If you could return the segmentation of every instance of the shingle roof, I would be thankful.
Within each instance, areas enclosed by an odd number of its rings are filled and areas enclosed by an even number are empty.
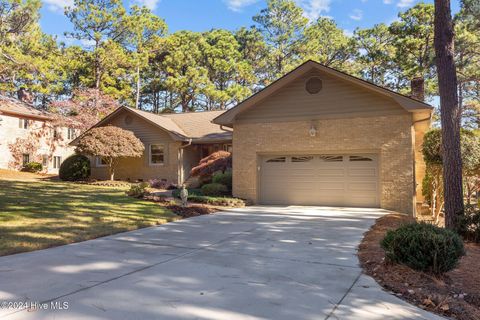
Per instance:
[[[2,95],[0,95],[0,113],[10,114],[15,115],[30,117],[50,120],[52,118],[48,112],[42,111],[36,109],[32,106],[20,100]]]
[[[156,114],[149,112],[127,107],[121,107],[130,111],[163,128],[181,140],[186,140],[191,139],[195,142],[210,142],[232,140],[232,131],[222,130],[220,125],[212,123],[212,120],[224,112],[225,111],[213,111],[195,112],[183,113],[161,114]]]

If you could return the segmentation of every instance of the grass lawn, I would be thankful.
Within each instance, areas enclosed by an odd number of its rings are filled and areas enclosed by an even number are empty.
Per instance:
[[[36,250],[89,239],[135,229],[164,223],[179,219],[172,212],[157,204],[132,198],[125,195],[125,189],[92,186],[53,181],[17,181],[0,179],[0,256],[21,252]]]

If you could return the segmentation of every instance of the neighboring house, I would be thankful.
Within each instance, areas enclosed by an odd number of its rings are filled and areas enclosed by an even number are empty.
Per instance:
[[[145,146],[144,156],[137,158],[126,158],[120,160],[115,173],[115,179],[133,181],[146,181],[150,179],[163,179],[172,183],[181,184],[188,178],[191,168],[199,163],[200,159],[218,150],[226,150],[231,151],[231,144],[232,134],[229,128],[223,129],[218,125],[211,123],[212,119],[219,115],[224,111],[216,111],[170,114],[155,114],[127,107],[120,107],[93,127],[112,125],[131,131],[142,141]],[[100,158],[91,158],[91,166],[92,178],[99,179],[109,179],[108,170]],[[76,139],[70,144],[75,145]]]
[[[262,204],[281,204],[379,207],[414,214],[416,201],[421,201],[421,185],[425,167],[420,149],[424,134],[430,125],[432,110],[431,106],[314,62],[308,61],[264,89],[213,120],[216,124],[233,128],[233,195]]]
[[[59,167],[63,160],[74,152],[74,148],[68,144],[75,138],[76,132],[74,128],[56,127],[56,121],[52,115],[46,112],[39,111],[30,105],[17,99],[12,98],[0,95],[0,168],[20,170],[26,163],[36,161],[42,163],[45,173],[58,173]]]

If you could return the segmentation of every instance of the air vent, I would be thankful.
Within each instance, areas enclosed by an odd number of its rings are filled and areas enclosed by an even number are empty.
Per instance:
[[[128,125],[132,124],[133,120],[133,119],[130,115],[126,115],[124,119],[125,124]]]
[[[311,94],[315,94],[319,93],[322,89],[322,81],[320,78],[316,77],[311,77],[306,81],[305,88],[307,92]]]

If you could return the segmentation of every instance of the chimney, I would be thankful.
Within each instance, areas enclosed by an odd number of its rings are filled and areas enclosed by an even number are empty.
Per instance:
[[[33,104],[33,100],[34,100],[33,94],[26,89],[22,87],[17,92],[17,96],[19,100],[25,103],[29,104]]]
[[[426,99],[425,98],[424,77],[416,77],[411,80],[411,96],[412,98],[418,100],[423,101]]]

